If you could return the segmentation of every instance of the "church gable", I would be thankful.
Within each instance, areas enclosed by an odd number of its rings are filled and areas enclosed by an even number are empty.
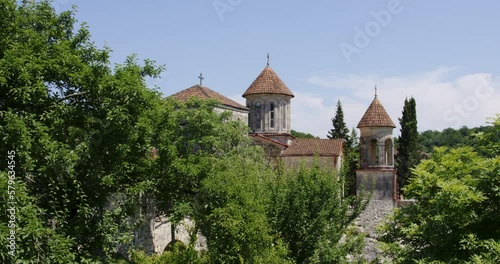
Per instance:
[[[202,99],[213,99],[219,102],[227,108],[229,108],[247,111],[249,110],[248,108],[212,90],[207,87],[199,85],[195,85],[191,87],[172,95],[175,98],[180,101],[186,101],[192,97],[196,97]]]

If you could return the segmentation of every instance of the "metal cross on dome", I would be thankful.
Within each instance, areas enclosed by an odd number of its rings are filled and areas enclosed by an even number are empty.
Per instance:
[[[204,79],[204,76],[203,78],[202,73],[199,73],[201,74],[197,77],[200,79],[200,86],[201,86]]]

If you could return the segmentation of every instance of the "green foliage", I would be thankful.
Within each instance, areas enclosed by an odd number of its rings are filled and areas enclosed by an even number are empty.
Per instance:
[[[291,135],[297,138],[319,138],[309,133],[299,132],[300,131],[291,130]]]
[[[338,180],[336,174],[316,166],[309,168],[303,166],[296,171],[291,171],[277,179],[271,187],[273,204],[272,221],[279,236],[288,245],[289,255],[296,263],[337,263],[345,261],[346,255],[359,253],[363,245],[361,236],[357,233],[349,232],[349,227],[358,212],[356,207],[349,211],[349,206],[352,201],[342,198],[342,182]],[[347,235],[344,241],[355,242],[357,243],[345,243],[340,241],[343,235]]]
[[[485,127],[484,131],[480,131],[472,135],[477,140],[478,144],[477,148],[479,153],[486,157],[495,157],[500,155],[500,114],[496,114],[496,118],[491,118],[490,126]]]
[[[395,259],[395,263],[412,263],[417,260],[427,264],[436,261],[444,263],[462,263],[466,262],[477,263],[498,263],[500,259],[500,229],[498,223],[500,215],[500,157],[485,159],[468,147],[449,150],[437,148],[430,159],[422,162],[414,171],[415,176],[405,188],[406,197],[417,199],[415,203],[399,209],[382,230],[386,252]]]
[[[344,195],[347,197],[356,195],[356,170],[359,168],[360,154],[357,131],[355,128],[352,128],[350,137],[352,142],[351,141],[351,145],[347,149],[350,150],[345,152],[343,158],[343,162],[340,173],[340,176],[344,183]]]
[[[74,244],[72,240],[59,234],[54,230],[45,226],[43,217],[44,213],[42,209],[37,206],[35,198],[27,193],[26,185],[20,180],[16,180],[10,186],[16,189],[8,188],[8,174],[2,171],[0,174],[0,193],[14,195],[16,204],[7,203],[12,201],[5,195],[0,195],[0,209],[3,213],[0,216],[0,239],[2,241],[2,249],[0,252],[0,260],[4,263],[12,263],[24,261],[30,263],[35,260],[40,263],[74,263],[75,259],[75,254],[71,251]],[[8,247],[8,245],[12,245],[11,240],[15,241],[14,248]],[[12,251],[13,255],[9,255],[9,251]]]
[[[143,264],[189,264],[198,264],[209,263],[205,257],[204,253],[199,254],[195,249],[191,247],[187,247],[181,243],[175,243],[171,250],[164,251],[161,255],[154,255],[150,256],[141,251],[132,251],[132,263]]]
[[[153,162],[152,183],[150,192],[155,197],[157,211],[172,217],[174,221],[179,221],[188,216],[195,220],[196,225],[193,233],[200,231],[206,238],[208,249],[207,257],[211,263],[232,263],[241,261],[251,263],[284,263],[286,254],[285,247],[273,239],[266,212],[269,204],[267,191],[264,187],[273,173],[265,160],[261,149],[250,145],[245,124],[230,120],[230,113],[217,114],[213,109],[216,103],[209,101],[201,101],[194,98],[184,104],[167,98],[155,120],[157,128],[153,137],[157,154]]]
[[[68,246],[61,246],[61,250],[48,250],[43,254],[52,254],[49,258],[64,259],[74,257],[76,262],[92,259],[108,259],[118,244],[130,241],[133,233],[128,221],[124,221],[133,205],[132,196],[146,180],[149,169],[152,125],[150,116],[159,105],[159,95],[145,86],[145,77],[157,77],[162,69],[148,59],[140,66],[134,56],[127,58],[124,64],[111,69],[108,61],[110,49],[97,49],[90,40],[90,34],[85,24],[76,30],[73,10],[57,14],[47,1],[32,3],[7,0],[0,0],[0,98],[0,153],[16,150],[16,173],[25,188],[31,203],[22,206],[31,206],[38,214],[33,220],[38,230],[28,231],[46,233],[56,241],[63,241],[59,237],[71,240],[71,253],[65,252]],[[46,238],[37,240],[27,240],[24,249],[51,248],[52,240]],[[6,171],[6,161],[1,161],[0,171]],[[27,208],[19,208],[20,212],[28,210]],[[111,199],[114,205],[109,211]]]
[[[492,155],[498,155],[500,152],[497,148],[495,152],[491,153],[491,148],[484,143],[484,141],[493,142],[500,141],[500,133],[496,132],[494,128],[495,119],[490,123],[493,125],[471,128],[463,127],[457,130],[452,128],[447,128],[440,132],[431,130],[423,131],[420,135],[420,141],[424,152],[428,153],[432,153],[435,147],[443,147],[452,148],[468,146],[474,147],[479,154],[488,157],[492,157]],[[483,135],[488,135],[489,138],[484,138]]]
[[[344,120],[344,116],[341,102],[338,99],[336,111],[334,118],[332,118],[332,123],[333,127],[328,133],[327,137],[331,139],[337,138],[341,138],[345,140],[344,149],[351,146],[352,144],[352,140],[349,134],[349,129],[348,129]]]
[[[401,189],[405,186],[407,182],[412,176],[411,169],[415,167],[419,162],[419,136],[417,128],[416,101],[413,97],[409,99],[405,99],[402,116],[399,120],[401,127],[401,134],[397,140],[398,144],[397,148],[398,152],[396,163],[399,188]]]
[[[197,221],[201,231],[207,238],[209,253],[213,261],[219,263],[233,263],[241,261],[252,263],[257,263],[256,259],[260,259],[261,263],[270,263],[264,259],[285,255],[283,249],[275,246],[266,212],[269,204],[269,196],[266,192],[265,186],[266,178],[273,173],[264,166],[265,162],[256,156],[252,157],[251,149],[242,151],[247,155],[232,155],[222,160],[216,161],[217,172],[203,181],[200,197],[203,203],[199,206],[203,206]],[[251,157],[246,159],[242,156]]]
[[[345,124],[341,101],[338,101],[335,117],[332,120],[333,127],[326,136],[331,139],[338,138],[344,139],[343,152],[342,168],[340,173],[340,177],[344,185],[343,187],[345,196],[351,196],[356,195],[356,171],[359,166],[359,155],[360,153],[358,143],[358,137],[356,129],[352,128],[350,135],[349,130]]]

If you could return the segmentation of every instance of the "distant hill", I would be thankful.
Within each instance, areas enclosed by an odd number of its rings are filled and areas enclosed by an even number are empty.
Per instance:
[[[291,135],[297,138],[318,138],[311,134],[297,131],[293,130],[291,130]]]
[[[435,147],[440,147],[442,146],[447,147],[454,148],[462,146],[469,146],[473,147],[477,146],[478,142],[476,134],[494,130],[494,126],[484,126],[472,128],[468,128],[465,126],[457,130],[452,128],[445,129],[442,131],[430,130],[424,131],[420,133],[420,143],[422,146],[424,152],[431,153]],[[497,132],[496,140],[500,141],[500,134]]]

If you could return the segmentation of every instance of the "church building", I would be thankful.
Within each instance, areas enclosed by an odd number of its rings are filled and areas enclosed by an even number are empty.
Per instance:
[[[269,65],[269,60],[267,65],[242,95],[246,100],[246,107],[202,85],[202,78],[200,74],[200,84],[191,87],[172,95],[176,100],[184,101],[193,96],[203,99],[214,99],[221,104],[215,111],[231,111],[234,119],[248,123],[250,131],[249,136],[253,138],[254,143],[263,147],[269,160],[274,161],[281,159],[287,167],[297,166],[303,162],[310,165],[315,159],[322,166],[339,171],[342,163],[343,150],[343,139],[304,139],[296,138],[291,135],[291,101],[294,95]]]
[[[249,136],[252,137],[254,143],[263,147],[269,161],[276,161],[280,159],[287,167],[292,168],[302,163],[309,164],[316,160],[322,167],[334,169],[340,171],[343,158],[343,139],[308,139],[296,138],[291,135],[291,125],[292,100],[295,96],[270,66],[268,57],[267,65],[245,91],[242,95],[246,100],[246,107],[202,85],[203,78],[200,73],[200,84],[190,87],[171,96],[182,101],[194,96],[203,99],[214,99],[221,104],[215,111],[231,111],[234,119],[247,123],[250,129]],[[375,94],[374,99],[357,126],[360,130],[361,166],[357,173],[358,183],[358,189],[362,189],[361,185],[368,188],[376,187],[376,196],[381,199],[391,199],[394,195],[395,177],[394,166],[392,130],[396,127]],[[375,179],[376,186],[365,185],[371,179]]]

